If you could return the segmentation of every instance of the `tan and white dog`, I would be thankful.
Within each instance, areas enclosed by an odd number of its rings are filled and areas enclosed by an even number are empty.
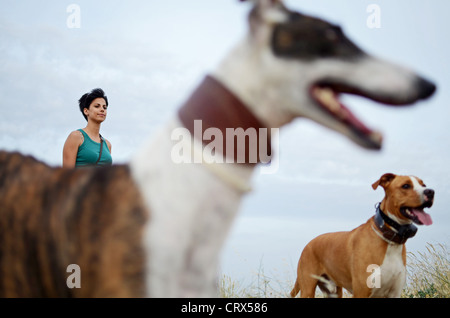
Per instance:
[[[432,95],[436,86],[412,71],[368,55],[349,40],[338,26],[288,9],[278,0],[255,0],[249,18],[249,32],[214,71],[203,81],[174,118],[133,157],[129,165],[97,169],[69,170],[49,167],[30,158],[4,152],[0,152],[0,296],[108,296],[197,297],[217,295],[216,272],[220,251],[257,163],[262,161],[260,150],[268,139],[261,138],[264,130],[281,127],[298,117],[306,117],[340,133],[366,148],[380,149],[382,136],[364,125],[338,100],[341,93],[357,94],[389,105],[408,105]],[[235,137],[225,137],[216,148],[230,163],[188,164],[173,155],[191,156],[191,152],[203,155],[202,140],[211,140],[210,131],[223,132],[229,130],[256,131],[255,140],[231,146]],[[65,284],[66,266],[73,263],[81,266],[81,290],[68,290]],[[180,131],[196,135],[198,126],[200,139],[192,146],[192,136],[180,150]]]
[[[432,206],[434,199],[434,190],[427,188],[422,180],[413,176],[398,176],[388,172],[372,185],[374,190],[381,185],[385,191],[385,197],[377,208],[376,215],[371,218],[364,224],[349,232],[341,232],[324,234],[312,240],[304,249],[299,260],[295,285],[290,296],[295,297],[301,290],[301,297],[306,298],[314,297],[317,285],[328,297],[342,297],[342,287],[352,292],[354,297],[400,297],[406,278],[406,253],[405,242],[416,234],[417,229],[412,223],[423,225],[431,225],[431,218],[423,209]]]

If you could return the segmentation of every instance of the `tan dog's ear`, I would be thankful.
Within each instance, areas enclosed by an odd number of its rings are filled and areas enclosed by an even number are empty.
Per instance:
[[[386,173],[377,181],[372,185],[372,187],[375,191],[377,188],[377,187],[381,185],[385,190],[386,188],[389,184],[396,176],[395,174],[390,173]]]

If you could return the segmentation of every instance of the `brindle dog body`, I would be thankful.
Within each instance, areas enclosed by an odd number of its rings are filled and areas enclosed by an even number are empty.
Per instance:
[[[145,291],[142,240],[142,225],[146,222],[147,214],[140,194],[130,176],[128,165],[122,165],[100,168],[71,169],[53,168],[28,156],[0,151],[0,297],[136,297],[143,296]],[[66,268],[71,264],[77,264],[80,268],[80,275],[81,288],[68,288],[66,281],[71,274]]]

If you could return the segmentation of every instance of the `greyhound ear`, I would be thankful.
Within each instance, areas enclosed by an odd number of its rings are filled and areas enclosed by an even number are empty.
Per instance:
[[[270,45],[274,26],[280,24],[287,22],[289,19],[289,12],[280,0],[252,0],[253,8],[250,12],[248,19],[250,31],[250,34],[256,45],[261,46],[265,46]]]
[[[254,7],[251,13],[250,18],[253,23],[256,21],[260,22],[264,22],[270,24],[274,24],[286,22],[288,19],[287,10],[281,0],[252,0]],[[242,0],[240,1],[246,1]]]
[[[377,181],[372,185],[372,187],[375,191],[377,188],[377,187],[381,185],[385,190],[386,188],[389,184],[396,176],[395,174],[390,173],[386,173]]]

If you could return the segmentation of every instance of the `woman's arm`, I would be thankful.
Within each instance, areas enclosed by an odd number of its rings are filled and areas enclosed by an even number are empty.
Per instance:
[[[112,152],[112,145],[109,141],[105,139],[106,142],[109,150],[110,152],[111,154]]]
[[[73,131],[68,137],[64,145],[63,152],[63,167],[68,168],[73,168],[75,167],[78,149],[79,147],[82,143],[83,142],[81,133],[78,131]]]

